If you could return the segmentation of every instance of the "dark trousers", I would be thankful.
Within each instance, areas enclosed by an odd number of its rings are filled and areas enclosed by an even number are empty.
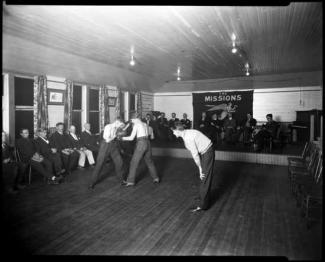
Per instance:
[[[120,152],[118,142],[114,140],[108,143],[107,144],[105,140],[103,140],[100,145],[95,167],[92,174],[91,185],[95,185],[98,180],[99,175],[102,169],[108,158],[112,159],[113,163],[114,163],[115,169],[117,176],[121,178],[121,180],[123,180],[125,174],[123,166],[123,161]]]
[[[52,163],[52,166],[54,170],[55,175],[56,174],[60,174],[62,169],[62,163],[61,159],[60,154],[56,153],[55,154],[51,154],[47,159]]]
[[[208,149],[209,150],[202,155],[201,156],[201,161],[202,173],[206,175],[206,177],[202,180],[201,180],[199,188],[200,202],[199,207],[200,205],[201,209],[205,210],[209,208],[210,195],[210,191],[212,182],[213,174],[213,170],[215,155],[212,146]]]
[[[50,161],[44,158],[42,162],[38,162],[33,160],[30,160],[30,163],[32,170],[36,170],[39,173],[45,177],[49,179],[50,178],[54,175],[53,173],[52,164]],[[28,163],[19,162],[18,164],[20,173],[23,174],[27,171]]]
[[[159,178],[153,161],[152,158],[152,154],[150,142],[148,138],[138,138],[135,147],[133,155],[131,160],[129,172],[127,180],[128,183],[135,183],[136,171],[140,161],[143,158],[149,170],[149,172],[152,178],[155,179]]]
[[[77,167],[79,158],[79,154],[76,150],[69,155],[67,155],[63,153],[61,153],[61,157],[63,164],[63,165],[66,170],[66,171],[70,172],[75,168]]]
[[[2,163],[2,168],[1,185],[2,189],[4,185],[7,184],[14,189],[17,189],[17,185],[22,182],[22,173],[18,172],[18,167],[16,163],[14,162],[11,162],[7,163]]]

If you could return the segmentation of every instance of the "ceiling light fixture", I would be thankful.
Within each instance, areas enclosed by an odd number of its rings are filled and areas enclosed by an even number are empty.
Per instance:
[[[177,71],[177,81],[180,81],[181,80],[180,75],[180,66],[178,66]]]
[[[236,37],[234,33],[233,33],[231,37],[232,41],[232,49],[231,50],[233,54],[237,53],[238,49],[236,47],[236,42],[235,44]]]
[[[249,76],[250,75],[249,68],[250,68],[248,63],[246,63],[245,66],[246,72],[246,76]]]

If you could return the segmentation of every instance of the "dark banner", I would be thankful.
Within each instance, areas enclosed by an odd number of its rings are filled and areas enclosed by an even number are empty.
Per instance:
[[[253,111],[253,91],[232,91],[230,92],[217,92],[197,93],[193,93],[193,113],[194,127],[197,128],[197,124],[201,117],[203,110],[207,113],[208,117],[210,118],[212,114],[216,113],[222,120],[226,117],[228,112],[231,112],[238,123],[239,123],[246,118],[246,114]]]

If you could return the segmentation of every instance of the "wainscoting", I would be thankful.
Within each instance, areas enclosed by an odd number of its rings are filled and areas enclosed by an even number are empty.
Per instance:
[[[241,152],[219,151],[215,150],[215,159],[217,160],[226,161],[247,162],[249,163],[264,164],[287,166],[287,157],[292,155],[284,155],[264,153],[253,153]],[[192,157],[189,151],[185,149],[179,148],[159,148],[153,147],[152,152],[154,156],[166,156],[180,158],[190,158]]]

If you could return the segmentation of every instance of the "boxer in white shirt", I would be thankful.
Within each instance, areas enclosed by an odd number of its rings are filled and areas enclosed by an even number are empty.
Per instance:
[[[181,122],[176,122],[173,132],[176,137],[181,137],[183,140],[186,148],[190,151],[195,162],[199,169],[201,183],[199,188],[200,200],[200,204],[195,208],[190,211],[195,212],[203,210],[207,210],[209,207],[209,197],[211,185],[213,174],[213,169],[215,156],[211,140],[198,130],[190,129],[185,129]]]
[[[131,117],[131,122],[134,123],[131,135],[127,137],[122,137],[122,141],[131,141],[137,138],[137,142],[135,146],[134,152],[131,160],[129,172],[127,180],[123,185],[128,186],[135,186],[135,181],[136,171],[140,161],[143,157],[154,183],[159,183],[160,181],[154,164],[152,158],[151,146],[148,137],[149,137],[147,124],[142,122],[139,117],[135,112]]]
[[[123,162],[118,145],[118,141],[116,140],[117,134],[117,130],[124,127],[125,125],[121,119],[117,118],[114,122],[105,126],[103,134],[103,139],[101,143],[96,161],[96,165],[92,174],[92,179],[91,183],[88,187],[89,189],[93,189],[98,179],[100,172],[108,157],[112,159],[114,163],[116,173],[120,178],[123,183],[125,171],[123,167]]]

